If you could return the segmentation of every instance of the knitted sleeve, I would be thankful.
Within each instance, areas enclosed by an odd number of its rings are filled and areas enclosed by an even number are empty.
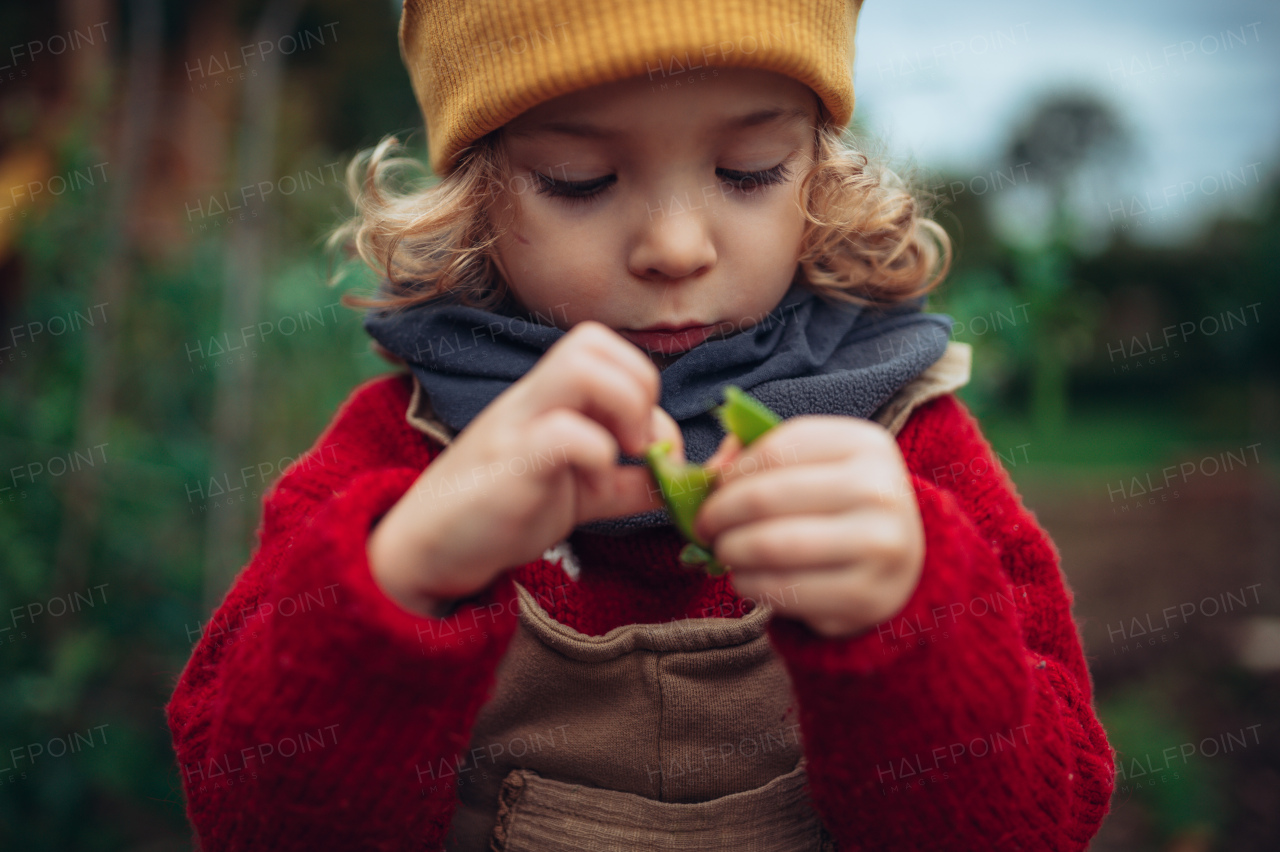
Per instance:
[[[257,549],[204,630],[166,709],[187,801],[187,812],[203,850],[438,849],[451,819],[454,800],[452,784],[433,784],[465,748],[474,722],[515,626],[516,594],[507,574],[444,620],[410,614],[382,593],[372,578],[366,556],[366,538],[373,524],[402,497],[431,458],[426,443],[403,422],[408,395],[403,375],[375,380],[356,390],[312,449],[293,464],[266,496]]]
[[[898,437],[924,522],[926,552],[921,581],[902,613],[875,628],[851,638],[825,639],[794,619],[774,618],[769,633],[789,669],[797,696],[814,803],[842,850],[1084,850],[1106,814],[1113,786],[1113,755],[1093,709],[1091,684],[1054,545],[1024,504],[968,409],[950,393],[920,406]]]

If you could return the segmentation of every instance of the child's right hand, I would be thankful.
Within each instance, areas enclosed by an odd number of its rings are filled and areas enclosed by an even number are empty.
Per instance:
[[[677,423],[658,404],[661,374],[641,350],[601,323],[583,320],[552,345],[529,372],[491,402],[454,439],[374,528],[367,545],[371,570],[380,588],[408,610],[438,617],[450,602],[485,589],[502,570],[531,561],[567,536],[576,525],[595,519],[628,515],[664,506],[646,465],[617,465],[618,449],[638,458],[653,441],[670,440],[678,459],[683,460],[683,439]]]

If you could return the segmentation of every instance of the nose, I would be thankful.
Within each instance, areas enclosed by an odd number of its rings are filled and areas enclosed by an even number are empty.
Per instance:
[[[708,271],[715,265],[717,256],[709,223],[703,215],[706,211],[705,207],[695,206],[702,200],[687,193],[650,206],[642,223],[642,232],[630,255],[629,268],[634,275],[649,280],[663,282],[699,275]]]

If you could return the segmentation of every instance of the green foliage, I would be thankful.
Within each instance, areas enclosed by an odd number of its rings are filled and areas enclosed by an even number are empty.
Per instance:
[[[1160,685],[1144,682],[1110,697],[1099,706],[1099,714],[1116,754],[1116,801],[1138,800],[1153,814],[1159,832],[1166,837],[1219,826],[1224,812],[1221,762],[1199,751],[1204,738],[1196,735],[1189,722],[1173,713]]]
[[[342,199],[337,185],[316,191],[279,211],[291,224],[277,231],[260,318],[277,332],[238,351],[218,354],[218,341],[235,340],[238,330],[219,327],[226,255],[223,232],[205,234],[184,251],[154,261],[127,255],[126,300],[94,308],[93,283],[105,272],[109,184],[66,197],[24,218],[19,247],[28,288],[14,324],[69,317],[78,330],[26,340],[7,356],[0,390],[0,507],[0,629],[0,678],[8,687],[0,693],[0,828],[4,848],[114,850],[166,836],[180,849],[189,837],[179,777],[163,709],[209,614],[202,596],[204,529],[210,512],[245,512],[250,535],[259,521],[261,496],[289,462],[307,449],[354,385],[389,368],[372,353],[356,312],[338,304],[339,293],[326,287],[327,262],[312,238],[326,228]],[[237,357],[252,357],[258,367],[253,395],[251,444],[244,465],[266,464],[264,476],[249,483],[243,503],[209,497],[209,480],[234,471],[211,470],[211,406],[217,377]],[[99,449],[76,445],[91,334],[112,334],[118,347],[116,389]],[[86,470],[96,478],[99,509],[86,563],[56,571],[72,478]],[[64,144],[61,171],[102,162],[101,151]],[[225,543],[243,565],[253,541]],[[9,750],[29,748],[37,756],[12,763]],[[78,737],[78,751],[50,755]]]

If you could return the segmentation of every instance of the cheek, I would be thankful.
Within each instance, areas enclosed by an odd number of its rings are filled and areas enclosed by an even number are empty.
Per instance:
[[[526,304],[549,304],[570,301],[576,304],[590,304],[594,290],[599,288],[592,282],[607,280],[607,260],[602,241],[592,239],[575,228],[544,220],[538,221],[528,217],[515,225],[498,241],[498,253],[509,284]],[[595,245],[595,251],[583,247]]]
[[[591,215],[590,210],[562,210],[555,200],[532,196],[522,199],[506,242],[510,251],[521,253],[530,263],[539,264],[554,263],[575,265],[587,253],[582,250],[583,246],[601,245],[608,234],[601,216]]]
[[[749,262],[748,268],[775,275],[784,269],[789,274],[797,259],[804,228],[804,221],[791,191],[779,191],[773,197],[757,199],[747,204],[740,204],[729,221],[726,235],[732,244],[736,255]]]

